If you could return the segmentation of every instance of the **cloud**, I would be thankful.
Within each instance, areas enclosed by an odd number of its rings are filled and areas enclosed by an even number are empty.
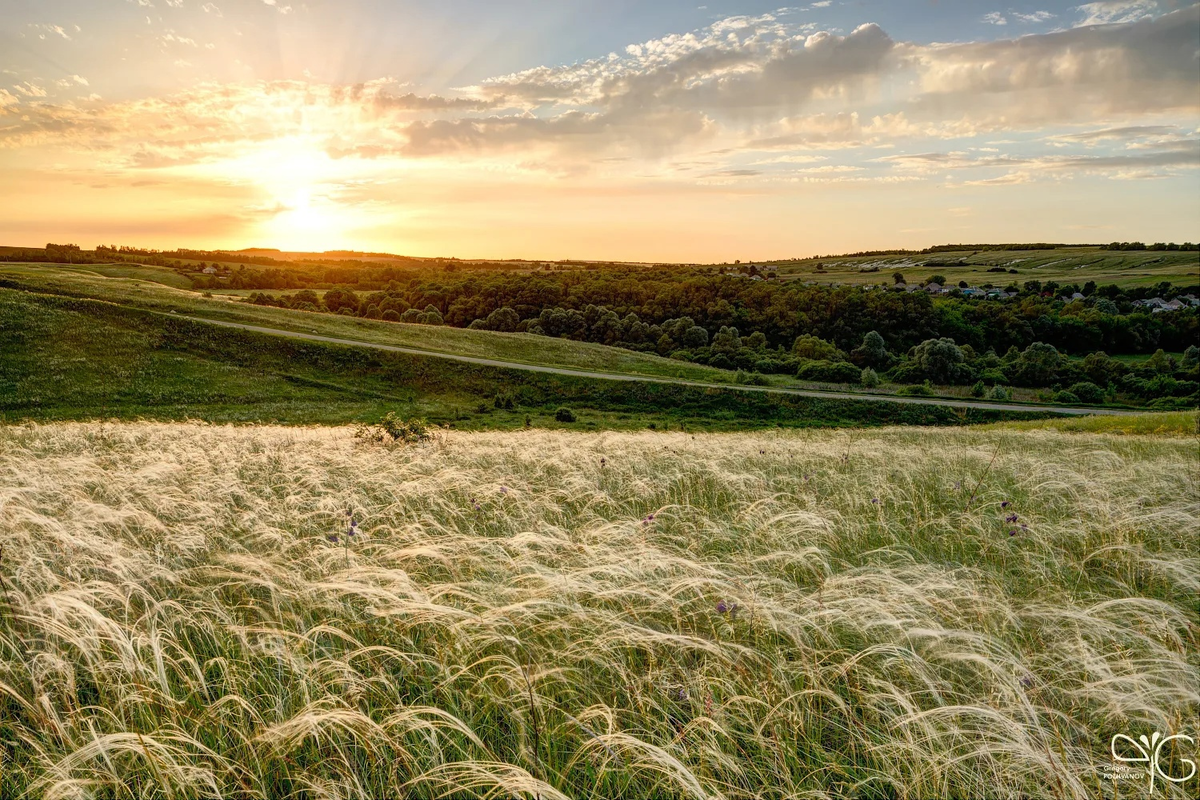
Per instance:
[[[940,174],[950,171],[1002,169],[1007,171],[1004,176],[977,180],[972,185],[992,183],[1028,182],[1040,177],[1060,177],[1076,175],[1100,175],[1112,178],[1144,177],[1152,173],[1160,176],[1176,169],[1200,169],[1200,138],[1175,138],[1143,151],[1131,150],[1105,155],[1050,155],[1028,156],[1006,155],[975,155],[966,151],[932,152],[887,156],[876,159],[876,163],[886,165],[907,173]]]
[[[1029,13],[1012,12],[1012,16],[1019,21],[1028,24],[1034,24],[1043,23],[1055,18],[1056,15],[1048,11],[1041,10]]]
[[[115,103],[93,100],[59,101],[27,83],[0,96],[0,148],[57,144],[103,154],[108,162],[140,169],[159,169],[234,157],[240,148],[299,136],[335,158],[476,160],[562,173],[632,164],[668,157],[691,163],[710,177],[758,179],[759,174],[734,175],[737,170],[775,174],[821,160],[813,176],[857,172],[860,164],[828,163],[830,154],[872,148],[857,160],[874,159],[882,148],[937,151],[945,143],[997,131],[1034,133],[1026,148],[1049,151],[1041,155],[968,154],[965,142],[935,159],[903,154],[897,161],[872,161],[875,170],[921,174],[917,167],[1032,170],[1107,169],[1177,169],[1192,150],[1164,152],[1163,146],[1180,138],[1180,129],[1167,124],[1200,112],[1195,78],[1200,39],[1200,5],[1152,18],[978,43],[931,45],[896,42],[879,25],[867,24],[841,35],[778,15],[727,18],[699,31],[632,44],[621,53],[566,66],[542,66],[494,78],[445,96],[408,91],[385,79],[346,86],[305,80],[202,85],[170,96]],[[1045,21],[1050,12],[1008,15],[1009,21]],[[1120,162],[1063,161],[1069,157],[1134,159]],[[191,42],[168,30],[163,36],[174,45]]]
[[[1200,110],[1200,95],[1196,93],[1197,53],[1200,49],[1200,4],[1186,9],[1131,24],[1114,24],[992,42],[916,48],[912,51],[922,92],[912,100],[911,117],[965,115],[986,126],[1020,126],[1103,118],[1116,114]]]
[[[62,26],[51,24],[32,24],[28,27],[44,32],[39,34],[39,39],[46,39],[47,33],[59,36],[65,40],[70,41],[72,38],[65,30]]]
[[[1077,6],[1075,10],[1081,14],[1078,26],[1086,26],[1127,23],[1150,17],[1158,10],[1158,3],[1154,0],[1101,0]]]
[[[564,104],[613,108],[663,106],[716,110],[768,110],[773,113],[783,108],[796,108],[814,99],[848,95],[877,79],[895,44],[879,26],[867,23],[846,36],[815,30],[813,25],[788,26],[769,15],[756,18],[737,17],[724,20],[700,32],[671,36],[627,47],[624,55],[614,54],[567,67],[541,67],[490,80],[475,89],[485,96],[503,96],[531,107]]]
[[[984,16],[982,20],[984,23],[1002,26],[1009,24],[1007,18],[1000,12],[990,12]]]

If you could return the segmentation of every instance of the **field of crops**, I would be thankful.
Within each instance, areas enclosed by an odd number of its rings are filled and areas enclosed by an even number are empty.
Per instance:
[[[425,444],[391,448],[364,442],[346,428],[227,427],[155,423],[0,426],[0,797],[619,798],[1098,798],[1146,796],[1147,786],[1106,779],[1113,735],[1192,734],[1200,711],[1200,562],[1196,538],[1200,473],[1195,436],[992,429],[771,432],[734,434],[446,433]],[[1155,797],[1196,797],[1200,783],[1158,780]],[[1179,775],[1182,751],[1163,751],[1163,768]]]
[[[893,273],[899,271],[911,282],[921,282],[936,274],[943,275],[953,286],[962,281],[977,287],[989,284],[1002,287],[1014,282],[1019,286],[1029,280],[1081,286],[1089,280],[1101,285],[1115,284],[1123,288],[1151,287],[1165,281],[1180,286],[1200,285],[1200,252],[1108,251],[1092,247],[1074,247],[1051,250],[1012,251],[967,250],[921,255],[838,257],[779,263],[779,273],[782,278],[828,283],[891,285]]]

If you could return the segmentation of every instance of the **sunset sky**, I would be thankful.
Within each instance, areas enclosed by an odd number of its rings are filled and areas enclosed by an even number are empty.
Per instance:
[[[571,258],[673,261],[754,260],[946,242],[1200,240],[1200,5],[1162,0],[1115,0],[1087,3],[906,0],[829,0],[788,7],[753,1],[604,0],[0,0],[0,244],[40,246],[48,241],[174,247],[376,250],[423,256]]]

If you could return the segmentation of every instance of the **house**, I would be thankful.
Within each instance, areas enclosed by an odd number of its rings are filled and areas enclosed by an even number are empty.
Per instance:
[[[207,275],[216,275],[218,272],[217,268],[213,266],[209,266],[204,268],[202,272]]]
[[[1193,295],[1187,294],[1179,297],[1180,300],[1184,302],[1193,307],[1200,306],[1200,299]]]
[[[925,291],[931,294],[937,294],[942,293],[943,289],[943,285],[936,283],[929,283],[924,287]]]
[[[1152,313],[1161,313],[1180,310],[1187,307],[1182,301],[1176,299],[1165,303],[1158,307],[1154,308]]]

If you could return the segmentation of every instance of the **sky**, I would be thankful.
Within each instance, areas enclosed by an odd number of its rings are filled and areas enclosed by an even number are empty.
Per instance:
[[[604,0],[0,0],[0,245],[43,246],[46,242],[195,248],[383,251],[418,256],[695,262],[750,261],[946,243],[1200,241],[1200,5],[1183,0],[1105,0],[1087,3],[951,0],[823,0],[785,7],[755,0]]]

